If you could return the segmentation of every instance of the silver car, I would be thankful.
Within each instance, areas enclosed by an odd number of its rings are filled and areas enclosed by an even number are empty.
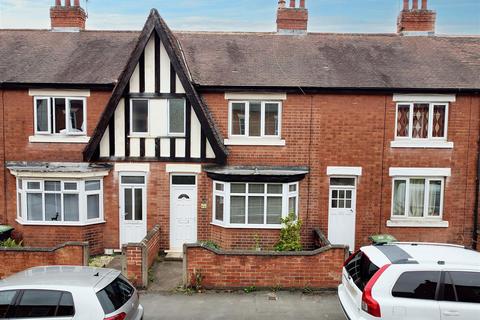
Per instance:
[[[0,318],[13,319],[27,319],[84,320],[139,320],[143,318],[143,308],[139,302],[138,292],[117,270],[74,266],[47,266],[31,268],[13,275],[0,281]]]

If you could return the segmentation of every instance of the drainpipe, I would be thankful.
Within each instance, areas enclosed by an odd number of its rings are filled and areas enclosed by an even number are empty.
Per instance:
[[[477,171],[476,184],[475,201],[473,222],[472,243],[472,248],[477,251],[478,246],[477,242],[478,236],[479,214],[478,205],[479,207],[480,188],[480,140],[478,144],[477,163]]]

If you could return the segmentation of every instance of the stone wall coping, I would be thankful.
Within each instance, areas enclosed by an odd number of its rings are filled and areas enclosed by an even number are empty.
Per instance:
[[[135,243],[131,243],[123,244],[122,246],[122,250],[123,248],[132,247],[147,247],[148,242],[152,239],[155,234],[160,231],[160,226],[161,225],[157,224],[152,229],[148,231],[147,235],[143,238],[141,242]]]
[[[66,242],[62,244],[52,247],[47,248],[45,247],[0,247],[0,251],[7,252],[53,252],[59,249],[69,246],[80,246],[88,248],[88,242],[78,242],[72,241],[70,242]]]

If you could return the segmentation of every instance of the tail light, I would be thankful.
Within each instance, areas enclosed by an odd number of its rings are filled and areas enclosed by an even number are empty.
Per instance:
[[[105,320],[124,320],[126,317],[127,316],[126,313],[122,312],[122,313],[106,318],[103,319]]]
[[[346,259],[343,265],[345,267],[360,251],[360,249],[359,249],[356,251],[347,258],[347,261]]]
[[[362,298],[362,310],[375,317],[381,317],[380,304],[372,297],[372,289],[376,282],[383,273],[390,265],[389,263],[378,270],[368,282],[363,291]]]

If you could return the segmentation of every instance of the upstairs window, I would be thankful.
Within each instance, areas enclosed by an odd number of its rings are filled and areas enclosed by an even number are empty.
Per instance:
[[[149,100],[140,100],[136,99],[131,101],[131,134],[143,134],[148,133],[149,129]]]
[[[396,113],[396,130],[395,135],[396,139],[415,139],[446,140],[447,136],[448,112],[448,103],[428,103],[422,102],[420,103],[398,103]]]
[[[86,98],[50,97],[35,97],[34,110],[34,119],[35,134],[42,135],[86,135]]]
[[[170,99],[169,102],[168,114],[169,116],[168,127],[168,131],[169,135],[185,135],[185,99]]]
[[[233,137],[268,138],[279,138],[281,134],[281,102],[255,101],[231,101],[229,109],[229,136]]]

